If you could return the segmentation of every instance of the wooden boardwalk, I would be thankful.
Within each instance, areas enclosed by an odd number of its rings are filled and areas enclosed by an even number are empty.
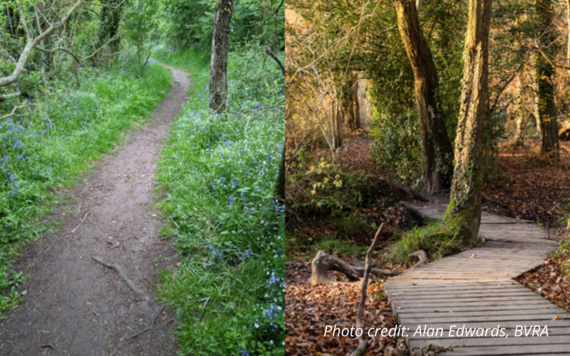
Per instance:
[[[452,351],[446,351],[444,355],[570,355],[570,314],[512,279],[543,263],[549,253],[558,247],[558,243],[546,239],[547,232],[531,222],[519,221],[483,212],[480,233],[487,241],[481,246],[416,268],[386,282],[384,287],[399,323],[408,329],[406,340],[410,349],[420,356],[420,349],[430,344],[434,346],[454,346]],[[467,328],[503,328],[508,337],[492,337],[490,329],[487,336],[459,337],[455,330],[463,326]],[[406,204],[425,218],[442,219],[446,205],[426,205]],[[546,325],[549,337],[515,337],[516,328],[536,326],[533,330],[543,331]],[[419,326],[422,330],[432,328],[432,333],[416,333]]]

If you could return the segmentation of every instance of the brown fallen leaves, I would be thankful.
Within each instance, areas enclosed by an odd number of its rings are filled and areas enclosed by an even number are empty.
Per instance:
[[[358,344],[358,339],[349,337],[324,336],[325,325],[335,325],[340,328],[350,328],[355,326],[356,314],[360,296],[360,283],[341,283],[334,285],[321,285],[313,287],[308,282],[310,275],[310,262],[292,261],[286,263],[286,333],[285,346],[287,355],[346,355],[355,350]],[[371,284],[368,288],[368,293],[363,321],[365,333],[369,328],[389,328],[397,325],[390,306],[382,291],[382,284]],[[378,336],[370,340],[370,344],[365,355],[390,355],[397,345],[395,340]],[[341,274],[333,274],[339,280],[346,281]]]
[[[548,227],[553,226],[570,212],[570,142],[560,142],[560,162],[551,164],[540,159],[538,155],[541,143],[539,139],[527,137],[525,141],[525,146],[512,148],[507,146],[501,146],[497,161],[498,171],[496,179],[484,187],[484,197],[492,202],[486,205],[489,211],[501,214],[502,212],[515,217],[539,222]]]
[[[565,258],[561,256],[557,256],[548,259],[540,266],[535,269],[524,274],[516,279],[520,283],[539,294],[558,306],[570,312],[570,276],[561,269],[561,264]]]

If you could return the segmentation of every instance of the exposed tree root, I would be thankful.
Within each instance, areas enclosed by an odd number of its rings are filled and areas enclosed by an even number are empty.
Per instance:
[[[136,301],[148,300],[148,297],[133,283],[131,279],[128,278],[123,269],[119,266],[115,264],[109,264],[103,261],[99,258],[95,256],[91,256],[95,261],[101,264],[106,267],[114,269],[125,282],[130,289],[137,295]]]
[[[163,305],[153,319],[150,325],[144,329],[126,338],[120,340],[125,341],[126,341],[134,338],[139,336],[147,331],[154,330],[152,327],[154,324],[156,320],[164,308],[164,305]],[[170,320],[163,324],[163,326],[169,323],[170,321]]]
[[[419,260],[412,268],[418,267],[417,266],[425,264],[428,261],[426,252],[423,250],[419,250],[415,252],[410,254],[409,253],[409,257],[418,257]]]

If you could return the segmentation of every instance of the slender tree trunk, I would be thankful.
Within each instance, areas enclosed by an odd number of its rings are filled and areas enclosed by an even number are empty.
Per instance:
[[[542,136],[541,155],[547,155],[555,161],[559,160],[559,146],[558,135],[557,112],[555,101],[555,87],[553,81],[555,73],[555,69],[549,61],[541,55],[537,55],[536,64],[537,94],[538,116],[539,114],[540,129]],[[554,42],[556,38],[553,28],[554,26],[553,21],[554,13],[552,0],[536,0],[536,8],[537,20],[542,32],[540,45],[546,54],[554,57],[556,50]]]
[[[524,86],[523,79],[521,75],[519,75],[518,82],[518,108],[517,112],[515,133],[513,141],[513,146],[524,146],[524,137],[526,133],[525,130],[527,120],[526,116],[526,112],[524,98]]]
[[[214,20],[210,70],[209,109],[219,113],[227,110],[227,96],[228,92],[227,71],[229,32],[232,14],[234,5],[232,0],[218,0],[216,5]]]
[[[339,148],[343,146],[343,114],[342,109],[336,98],[331,105],[331,129],[332,145],[334,149]]]
[[[347,124],[351,131],[355,131],[355,119],[356,121],[355,114],[354,101],[352,85],[352,80],[343,88],[342,98],[342,102],[344,121]]]
[[[465,36],[463,80],[460,109],[455,146],[455,166],[452,184],[450,201],[444,222],[452,227],[464,242],[474,242],[477,238],[479,230],[481,215],[481,194],[483,179],[482,140],[485,115],[488,83],[488,43],[491,13],[492,0],[469,0],[468,28]]]
[[[362,125],[360,112],[359,91],[358,73],[354,72],[352,77],[353,81],[352,89],[352,93],[354,104],[353,103],[354,121],[354,130],[358,130],[362,129]]]
[[[285,167],[285,141],[282,150],[282,154],[279,167],[278,176],[276,184],[276,194],[278,198],[278,200],[279,198],[283,204],[285,200],[286,179],[285,174],[286,174]]]
[[[450,187],[452,172],[453,149],[446,130],[445,121],[440,114],[436,99],[436,93],[439,83],[437,71],[431,53],[420,26],[419,15],[413,0],[396,0],[395,3],[400,34],[406,50],[407,55],[413,70],[415,79],[415,94],[418,113],[419,124],[423,147],[423,184],[425,192],[429,194],[439,193]]]

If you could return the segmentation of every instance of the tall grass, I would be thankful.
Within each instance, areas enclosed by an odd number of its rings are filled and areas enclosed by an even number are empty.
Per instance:
[[[253,48],[230,55],[229,66],[231,108],[222,115],[212,115],[207,108],[209,65],[206,58],[189,51],[180,53],[161,50],[156,55],[160,61],[190,71],[193,84],[188,105],[173,125],[169,142],[162,152],[157,176],[166,197],[161,206],[170,223],[172,235],[178,249],[181,265],[172,273],[163,272],[159,295],[177,309],[179,324],[177,338],[182,355],[284,355],[284,232],[283,207],[275,200],[274,190],[284,137],[284,84],[282,76],[275,63],[269,62],[263,66],[263,48]]]
[[[143,69],[127,57],[116,65],[101,69],[83,68],[80,74],[84,80],[78,90],[71,80],[56,83],[56,87],[37,98],[30,108],[0,122],[0,292],[0,313],[18,302],[18,295],[14,287],[23,281],[23,274],[12,270],[11,261],[25,243],[42,234],[46,229],[45,223],[40,223],[38,218],[49,212],[55,201],[54,189],[71,185],[75,182],[78,175],[93,166],[93,161],[123,142],[123,134],[135,122],[142,123],[150,112],[165,95],[170,87],[170,73],[161,66],[155,64]]]

